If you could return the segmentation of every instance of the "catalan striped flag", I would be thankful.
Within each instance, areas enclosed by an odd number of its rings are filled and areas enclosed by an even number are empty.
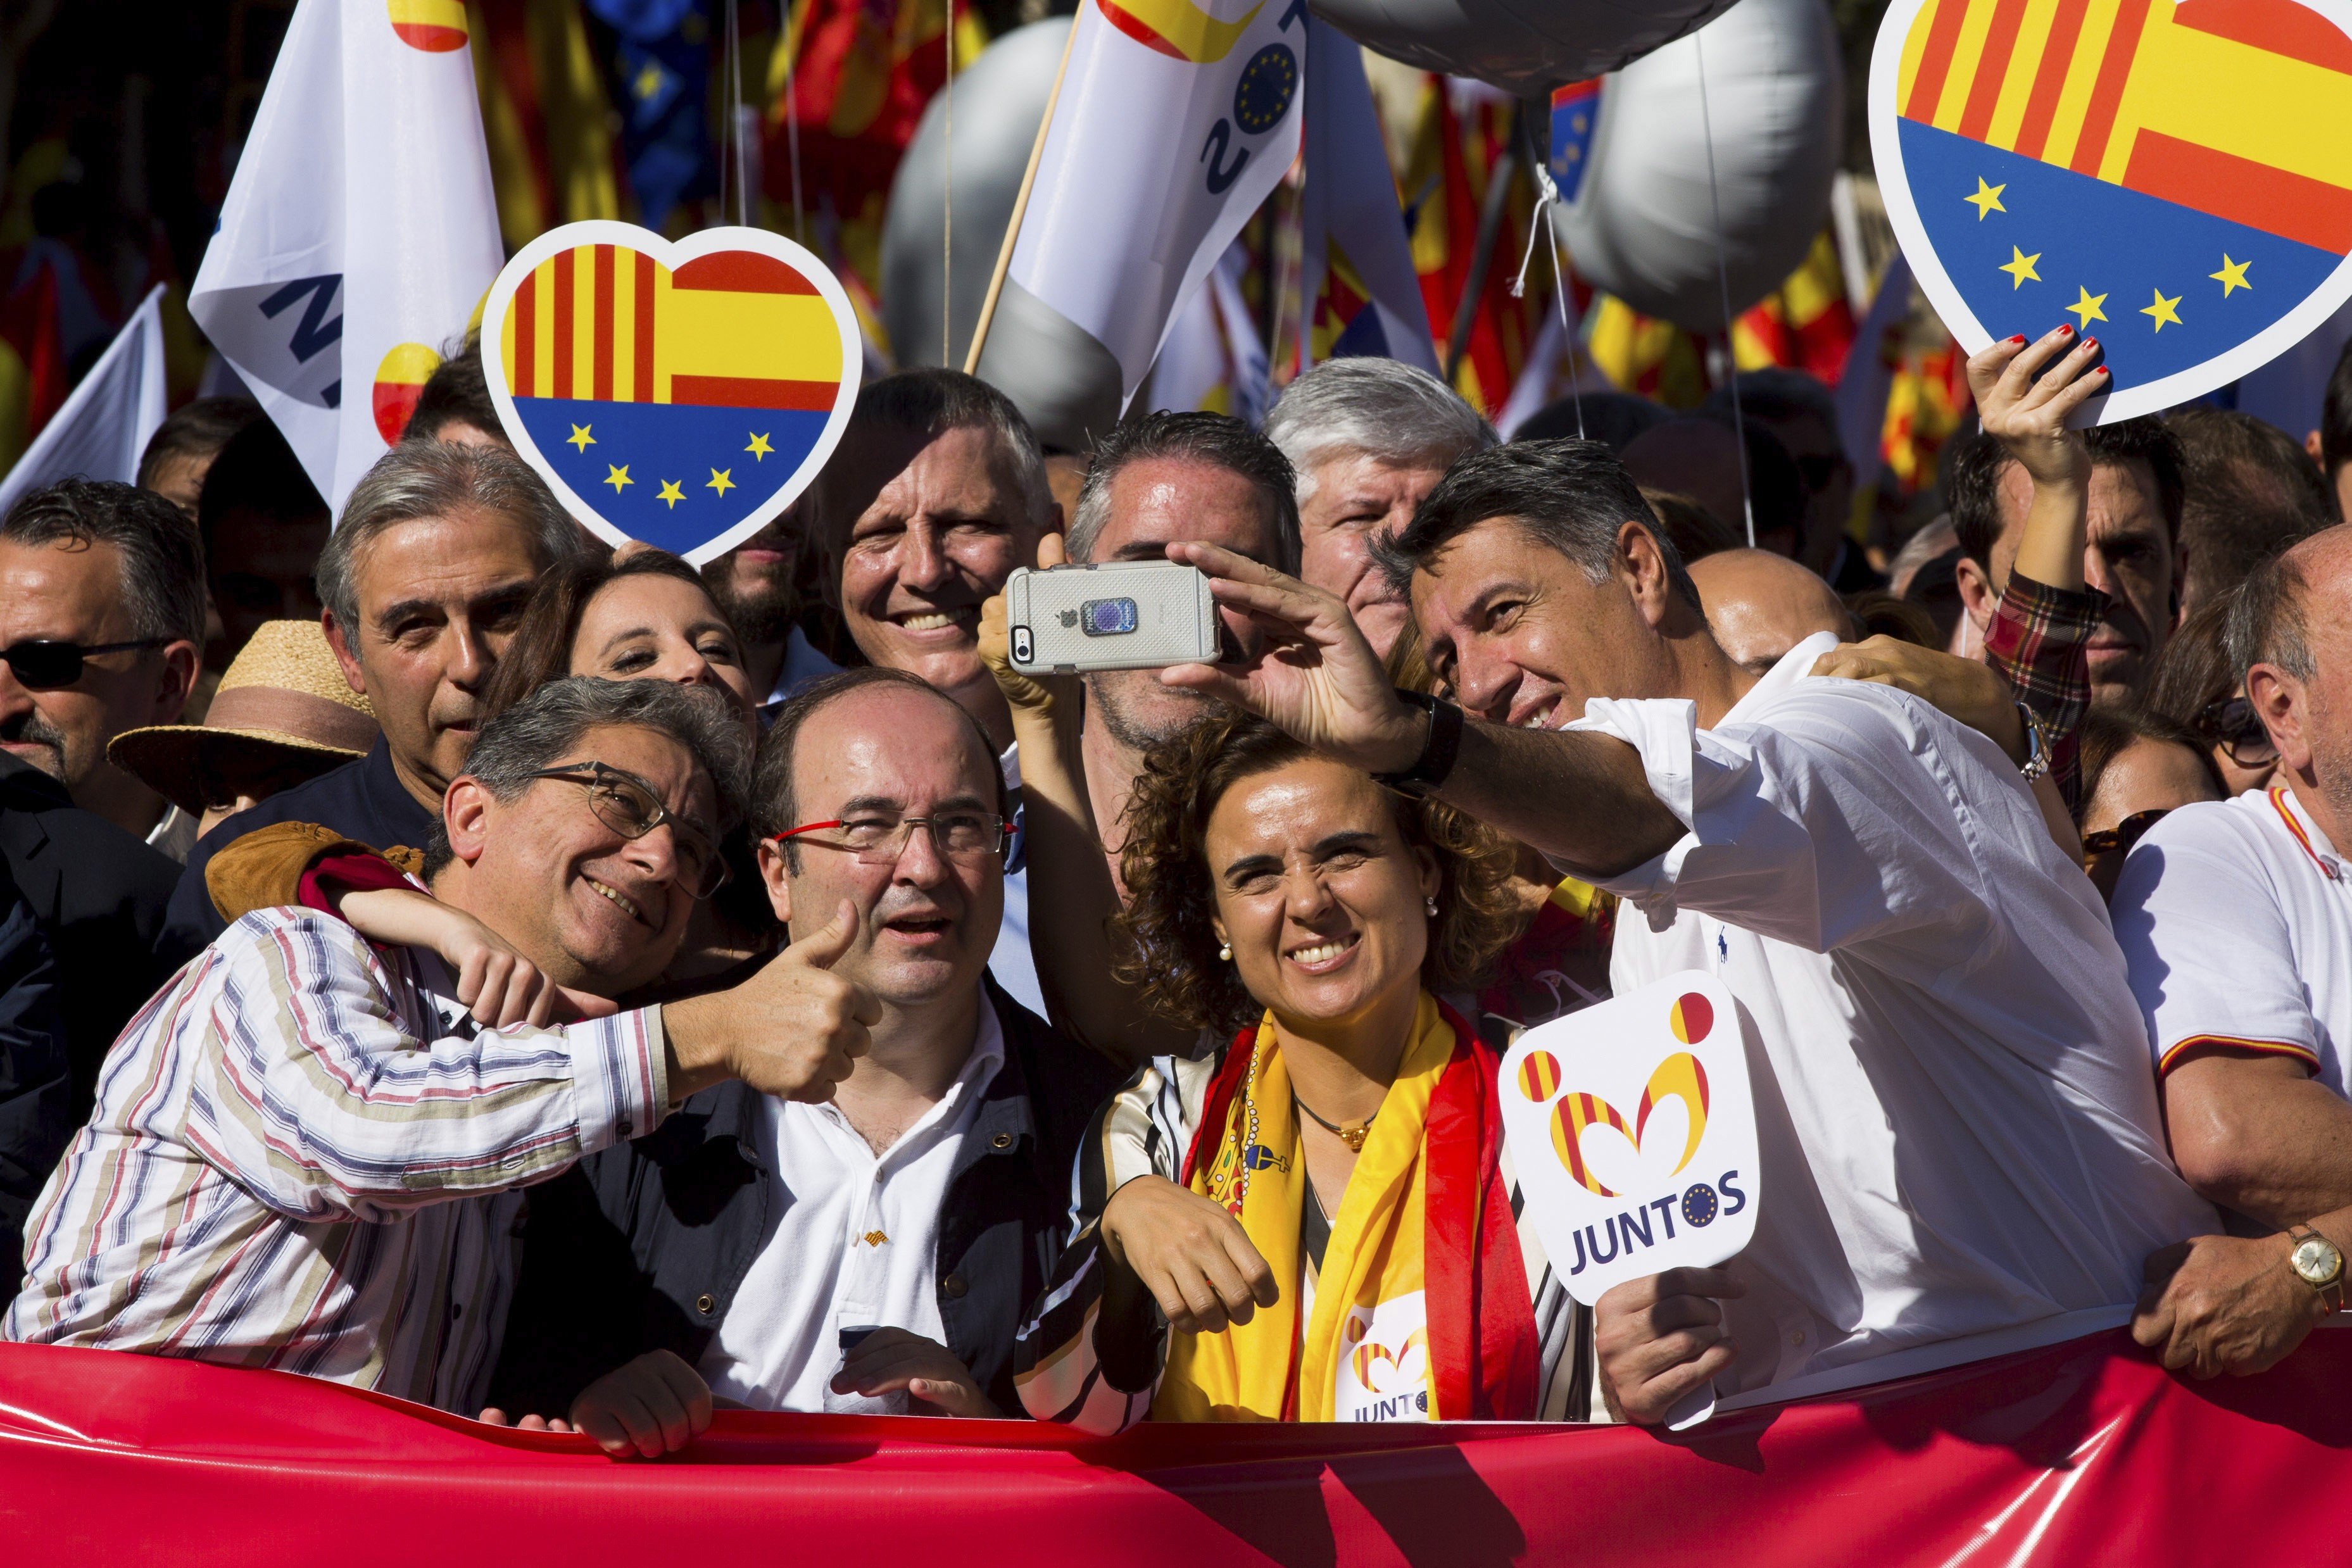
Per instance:
[[[546,464],[609,523],[630,537],[686,554],[749,517],[816,450],[842,395],[845,357],[834,310],[814,280],[777,256],[742,249],[705,254],[671,270],[643,251],[614,244],[584,244],[555,251],[518,281],[499,329],[501,365],[516,418]]]
[[[1990,337],[2038,333],[2064,321],[2100,340],[2116,387],[2189,396],[2202,387],[2150,385],[2210,364],[2270,329],[2326,283],[2352,247],[2352,37],[2293,0],[1924,0],[1904,33],[1894,91],[1895,131],[1911,204],[1951,286]],[[2293,340],[2290,323],[2269,350],[2237,358],[2241,372]]]
[[[1580,1146],[1581,1133],[1589,1126],[1600,1123],[1614,1129],[1632,1142],[1636,1142],[1636,1134],[1615,1107],[1604,1099],[1588,1092],[1577,1092],[1560,1097],[1550,1119],[1554,1150],[1565,1169],[1580,1185],[1600,1197],[1612,1197],[1618,1195],[1601,1182],[1586,1165]]]

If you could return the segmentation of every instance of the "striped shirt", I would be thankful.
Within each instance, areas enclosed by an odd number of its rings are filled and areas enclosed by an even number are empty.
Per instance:
[[[651,1129],[667,1108],[664,1041],[656,1009],[560,1028],[472,1032],[438,958],[414,948],[373,948],[339,919],[302,909],[275,907],[246,915],[187,966],[131,1021],[106,1061],[92,1116],[44,1189],[28,1226],[26,1284],[0,1326],[0,1338],[133,1351],[297,1372],[469,1414],[479,1408],[504,1327],[525,1188],[585,1155]]]

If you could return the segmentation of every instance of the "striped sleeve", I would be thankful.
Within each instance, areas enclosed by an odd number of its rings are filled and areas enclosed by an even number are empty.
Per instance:
[[[1125,1181],[1147,1175],[1176,1181],[1218,1059],[1190,1061],[1162,1057],[1138,1071],[1098,1111],[1079,1150],[1073,1174],[1072,1235],[1046,1287],[1015,1340],[1014,1385],[1032,1417],[1070,1426],[1093,1435],[1109,1436],[1144,1418],[1150,1409],[1165,1353],[1167,1323],[1149,1291],[1112,1260],[1099,1232],[1101,1211]]]
[[[274,908],[246,916],[215,946],[223,966],[204,1045],[192,1069],[186,1137],[198,1153],[271,1208],[291,1218],[386,1220],[422,1205],[518,1187],[552,1176],[583,1155],[652,1129],[667,1105],[663,1040],[656,1009],[558,1028],[515,1026],[467,1038],[422,1039],[394,1009],[383,967],[359,936],[339,920],[304,911]]]

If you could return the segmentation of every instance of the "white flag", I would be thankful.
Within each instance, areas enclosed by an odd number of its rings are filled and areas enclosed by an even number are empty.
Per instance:
[[[1182,307],[1293,162],[1299,148],[1307,17],[1305,0],[1208,0],[1213,10],[1190,0],[1087,0],[1078,14],[1071,51],[1008,274],[1008,286],[1028,293],[1102,344],[1119,366],[1122,404],[1135,394]]]
[[[396,435],[443,347],[464,331],[504,260],[462,0],[299,0],[192,293],[191,312],[216,348],[246,381],[334,508]]]
[[[1255,427],[1262,424],[1272,401],[1269,359],[1242,290],[1242,281],[1251,259],[1245,247],[1238,242],[1229,247],[1202,287],[1181,308],[1154,364],[1148,394],[1154,408],[1179,411],[1202,410],[1229,414]]]
[[[161,286],[155,287],[0,484],[0,515],[28,492],[71,476],[133,483],[142,454],[167,412],[166,368],[160,313]]]
[[[1304,363],[1355,355],[1391,357],[1438,374],[1439,368],[1401,205],[1358,45],[1325,22],[1311,20],[1302,214],[1303,246],[1302,290],[1308,316],[1300,339]]]

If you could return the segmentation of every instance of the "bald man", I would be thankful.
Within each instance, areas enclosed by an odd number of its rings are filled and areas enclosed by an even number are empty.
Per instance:
[[[1851,615],[1830,585],[1811,570],[1783,555],[1762,549],[1741,549],[1714,553],[1687,567],[1717,642],[1736,664],[1760,676],[1798,643],[1819,632],[1832,632],[1842,643],[1853,640],[1858,633]]]

